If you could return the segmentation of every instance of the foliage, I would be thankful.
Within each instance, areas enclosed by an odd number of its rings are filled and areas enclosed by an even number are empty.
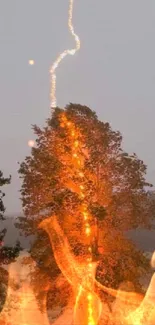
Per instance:
[[[7,264],[12,261],[15,257],[17,257],[21,249],[21,247],[19,241],[16,242],[16,246],[14,247],[4,246],[3,244],[3,240],[6,234],[7,230],[6,228],[5,228],[0,231],[0,264]],[[0,189],[0,220],[3,221],[5,220],[4,214],[5,210],[3,199],[5,195],[5,193],[3,193]],[[5,178],[4,179],[3,174],[0,170],[0,186],[4,186],[5,185],[10,184],[11,179],[11,175],[9,178]]]
[[[9,246],[5,246],[3,241],[5,237],[7,231],[6,227],[0,231],[0,311],[1,311],[3,304],[5,300],[7,288],[8,278],[8,272],[4,269],[4,265],[11,263],[19,254],[19,253],[22,249],[19,241],[17,241],[15,246],[13,247]],[[5,195],[0,189],[0,222],[4,221],[5,219],[4,215],[5,209],[3,201]],[[0,186],[4,186],[5,185],[10,184],[11,177],[7,178],[3,178],[3,174],[0,170]]]
[[[21,194],[25,217],[21,218],[17,225],[26,235],[36,234],[35,246],[37,250],[32,247],[32,255],[37,261],[37,256],[42,257],[50,267],[47,269],[43,264],[40,269],[45,278],[54,276],[58,273],[51,253],[50,245],[45,233],[37,229],[41,220],[51,215],[56,215],[74,251],[80,246],[79,253],[83,253],[88,243],[83,229],[83,221],[81,215],[81,202],[78,195],[80,177],[76,172],[77,168],[73,155],[73,149],[72,134],[76,132],[78,140],[82,145],[82,149],[79,153],[83,171],[86,193],[85,200],[89,208],[91,225],[93,230],[92,246],[94,241],[97,246],[102,248],[104,252],[101,258],[99,270],[97,275],[100,281],[109,286],[118,287],[120,282],[129,280],[137,283],[139,278],[148,268],[148,262],[130,241],[126,239],[124,233],[129,230],[144,227],[150,229],[153,216],[149,196],[147,189],[152,186],[145,180],[147,167],[135,154],[130,155],[121,148],[122,137],[120,132],[112,130],[110,125],[99,120],[96,114],[88,107],[70,103],[65,109],[56,108],[52,117],[48,119],[45,126],[42,130],[34,124],[33,128],[36,136],[36,147],[32,148],[32,154],[21,163],[19,171],[22,182]],[[39,288],[39,276],[34,281],[35,288]],[[68,122],[66,127],[63,121],[64,115]],[[55,271],[52,275],[52,264]]]
[[[4,216],[3,215],[5,211],[5,208],[3,203],[3,199],[5,195],[5,193],[3,193],[0,189],[0,220],[3,220]],[[5,185],[10,184],[11,177],[7,178],[4,178],[3,175],[2,171],[0,171],[0,187]]]

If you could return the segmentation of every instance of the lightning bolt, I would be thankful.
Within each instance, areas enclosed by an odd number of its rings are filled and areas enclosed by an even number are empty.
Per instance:
[[[51,101],[51,108],[53,108],[53,109],[57,106],[56,91],[56,70],[63,59],[68,55],[74,55],[80,48],[80,40],[77,34],[75,33],[72,21],[73,14],[73,10],[74,0],[69,0],[68,19],[68,27],[70,32],[74,38],[75,40],[75,48],[71,49],[67,49],[62,52],[57,58],[53,64],[50,70],[51,82],[51,91],[50,95]]]

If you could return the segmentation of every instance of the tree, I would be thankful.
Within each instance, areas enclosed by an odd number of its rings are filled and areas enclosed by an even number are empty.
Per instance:
[[[6,227],[0,231],[0,312],[2,308],[5,300],[7,287],[8,277],[8,272],[3,268],[4,264],[8,264],[14,260],[19,254],[20,250],[22,249],[19,241],[17,241],[15,247],[7,246],[4,245],[3,241],[7,231]],[[0,222],[5,220],[4,214],[5,210],[3,199],[5,195],[0,189]],[[3,174],[0,170],[0,186],[4,186],[5,185],[10,184],[11,177],[7,178],[3,178]]]
[[[147,167],[135,154],[129,155],[121,149],[122,135],[117,131],[113,131],[108,123],[101,122],[95,113],[88,107],[70,103],[65,109],[56,108],[52,117],[48,119],[45,127],[41,129],[34,124],[33,128],[36,136],[36,147],[32,148],[32,153],[20,166],[19,172],[23,182],[21,190],[22,200],[25,216],[20,218],[17,226],[27,235],[36,234],[36,240],[30,252],[37,261],[37,256],[42,260],[41,273],[48,282],[50,277],[56,277],[58,273],[57,266],[53,267],[54,261],[48,237],[45,233],[38,230],[39,223],[45,218],[52,215],[56,215],[63,230],[68,239],[75,254],[85,254],[90,243],[95,259],[102,252],[97,273],[98,280],[109,286],[117,288],[122,281],[132,281],[140,291],[139,277],[145,273],[148,268],[148,261],[125,236],[126,231],[140,227],[151,228],[151,217],[152,217],[147,188],[152,187],[145,179]],[[88,209],[86,216],[91,227],[91,232],[83,218],[84,203]],[[39,277],[33,277],[35,289],[40,287]]]
[[[4,216],[5,208],[3,202],[3,198],[5,195],[0,189],[0,220],[4,220]],[[7,178],[4,178],[3,175],[2,171],[0,171],[0,187],[5,185],[10,184],[11,177]]]
[[[13,261],[14,258],[18,256],[21,249],[20,243],[21,242],[17,241],[15,247],[7,246],[4,245],[3,240],[6,234],[7,230],[6,228],[5,228],[0,231],[0,265],[4,264],[8,264],[9,262]],[[5,209],[3,201],[3,199],[5,195],[5,193],[3,193],[0,189],[0,220],[3,221],[6,219],[4,216]],[[12,177],[6,178],[3,177],[3,173],[0,171],[0,186],[4,186],[5,185],[10,184],[11,178]]]

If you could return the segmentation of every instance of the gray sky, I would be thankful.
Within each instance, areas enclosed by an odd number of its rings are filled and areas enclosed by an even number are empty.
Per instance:
[[[58,105],[62,106],[72,102],[88,105],[97,112],[100,119],[110,122],[114,130],[120,130],[124,137],[123,146],[130,153],[135,152],[148,166],[148,180],[155,184],[155,147],[154,143],[155,133],[155,33],[155,0],[75,0],[74,13],[74,26],[81,39],[81,51],[72,57],[67,57],[63,62],[57,74],[58,80],[57,94],[58,100]],[[49,68],[59,52],[74,45],[73,40],[69,34],[67,27],[67,20],[68,0],[0,0],[0,146],[0,168],[6,176],[12,174],[12,184],[6,188],[6,197],[5,202],[8,214],[21,211],[21,204],[19,198],[20,183],[17,172],[18,166],[17,162],[23,160],[25,156],[30,153],[30,149],[27,145],[28,140],[34,137],[30,125],[35,123],[42,126],[50,113],[49,106]],[[27,63],[30,58],[35,59],[35,65],[31,67]]]

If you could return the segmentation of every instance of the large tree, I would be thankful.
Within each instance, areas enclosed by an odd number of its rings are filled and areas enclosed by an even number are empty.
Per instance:
[[[49,216],[56,215],[61,226],[70,243],[75,254],[85,254],[88,243],[82,216],[81,207],[83,200],[87,205],[89,213],[89,220],[92,230],[91,240],[92,250],[96,259],[101,252],[97,276],[98,280],[109,286],[116,287],[123,281],[132,281],[140,289],[139,279],[147,270],[148,264],[142,253],[125,236],[126,231],[140,227],[150,228],[152,215],[147,190],[151,185],[146,182],[146,165],[134,154],[130,155],[121,148],[122,137],[119,131],[113,131],[109,124],[99,120],[95,112],[88,107],[70,103],[65,109],[56,108],[51,118],[48,119],[45,127],[41,129],[35,125],[33,127],[36,137],[36,145],[32,150],[31,156],[26,157],[25,161],[20,166],[19,172],[23,182],[21,192],[25,217],[20,217],[17,226],[28,235],[36,234],[36,239],[31,249],[32,255],[36,260],[41,271],[37,278],[33,276],[33,282],[36,290],[52,277],[56,277],[58,273],[47,234],[37,229],[40,221]],[[84,198],[79,196],[81,186],[86,189]],[[78,157],[74,150],[78,147]]]

